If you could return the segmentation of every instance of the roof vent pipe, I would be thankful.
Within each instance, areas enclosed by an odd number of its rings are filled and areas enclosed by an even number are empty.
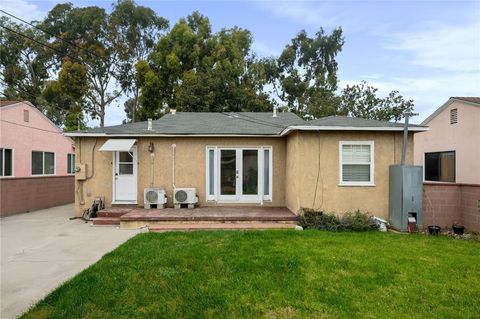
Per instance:
[[[273,117],[277,117],[277,106],[274,106],[273,109]]]
[[[147,126],[147,130],[151,131],[152,129],[152,119],[150,118],[148,119],[147,120],[147,124],[148,122]]]
[[[176,114],[176,109],[170,109],[170,112],[172,115]]]
[[[407,112],[405,115],[404,131],[402,148],[401,163],[402,167],[405,163],[406,153],[406,151],[408,140],[408,133],[409,117],[410,113]]]

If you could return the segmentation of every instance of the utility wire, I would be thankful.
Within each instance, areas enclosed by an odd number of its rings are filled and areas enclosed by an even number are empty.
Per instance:
[[[42,42],[35,39],[20,32],[14,30],[10,28],[3,25],[0,25],[0,27],[1,27],[14,34],[18,35],[22,37],[30,40],[38,44],[46,47],[50,49],[73,59],[77,61],[82,63],[83,62],[79,59],[71,56],[62,51],[55,48]]]
[[[0,9],[0,12],[2,12],[7,15],[33,27],[38,30],[43,32],[64,42],[81,50],[83,50],[88,53],[98,58],[103,59],[105,58],[95,53],[72,42],[61,38],[54,34],[39,27],[38,26],[24,20],[12,14]]]
[[[52,131],[44,129],[34,127],[17,123],[2,119],[0,121],[15,125],[16,125],[29,128],[34,129],[51,133],[62,134],[64,133],[56,131]]]
[[[39,98],[38,97],[31,93],[17,86],[14,86],[7,83],[1,79],[0,78],[0,83],[8,87],[11,87],[16,90],[26,94],[35,99]],[[54,105],[49,104],[49,108],[50,107],[59,111],[65,112],[70,110],[67,109],[64,109]],[[3,92],[2,94],[5,96],[5,95]],[[39,110],[43,113],[40,109]]]

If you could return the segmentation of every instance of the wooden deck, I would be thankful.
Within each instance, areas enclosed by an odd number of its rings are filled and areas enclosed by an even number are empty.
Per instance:
[[[274,228],[275,223],[280,226],[277,228],[286,228],[284,224],[289,224],[293,226],[297,223],[298,217],[285,207],[237,207],[213,206],[211,207],[200,207],[192,209],[176,209],[172,208],[158,209],[146,209],[138,207],[113,207],[107,208],[98,212],[98,217],[94,221],[94,225],[119,225],[123,228],[134,228],[146,226],[158,229],[163,226],[167,229],[214,229],[224,228],[228,229],[255,228]],[[234,223],[238,225],[234,227],[230,225],[221,228],[222,224],[231,224]],[[192,224],[197,224],[197,226],[192,226]],[[250,224],[244,227],[240,226]]]

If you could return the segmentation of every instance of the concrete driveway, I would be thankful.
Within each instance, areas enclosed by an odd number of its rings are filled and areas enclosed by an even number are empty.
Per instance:
[[[139,232],[139,230],[122,230],[110,226],[94,227],[80,220],[68,220],[73,214],[73,204],[2,218],[0,222],[1,240],[1,312],[0,317],[4,319],[17,317],[59,285],[90,265],[99,260],[103,255],[112,250]]]

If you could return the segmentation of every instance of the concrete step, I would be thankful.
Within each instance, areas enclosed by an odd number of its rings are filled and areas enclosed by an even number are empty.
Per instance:
[[[209,230],[238,230],[255,229],[259,230],[266,229],[294,229],[297,224],[283,223],[250,222],[252,223],[183,223],[167,224],[155,225],[147,226],[150,232],[182,231]]]
[[[120,218],[118,217],[98,217],[93,219],[93,225],[120,225]]]

